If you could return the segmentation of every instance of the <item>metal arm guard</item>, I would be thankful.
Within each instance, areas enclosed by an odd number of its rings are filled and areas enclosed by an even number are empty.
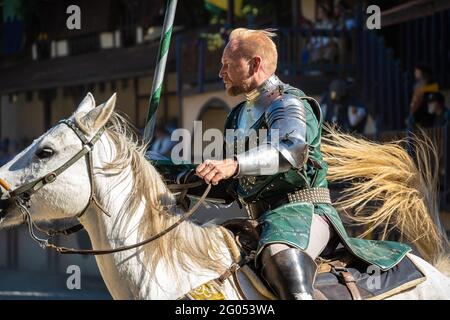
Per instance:
[[[270,105],[265,114],[266,120],[269,130],[267,143],[252,149],[247,152],[236,157],[239,164],[239,176],[254,175],[271,175],[282,172],[285,172],[292,168],[301,168],[307,160],[307,155],[308,149],[306,141],[306,119],[305,108],[299,98],[290,94],[285,94]]]
[[[239,170],[238,177],[249,175],[255,176],[260,175],[272,175],[281,172],[287,172],[291,167],[290,163],[280,155],[279,151],[270,144],[264,144],[260,146],[252,149],[247,152],[236,156],[239,166]]]

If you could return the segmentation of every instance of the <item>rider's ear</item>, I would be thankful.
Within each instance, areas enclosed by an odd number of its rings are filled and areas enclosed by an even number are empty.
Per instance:
[[[79,105],[75,113],[87,113],[93,109],[94,109],[96,105],[95,100],[92,94],[89,92],[83,100]]]
[[[82,129],[87,132],[94,132],[96,131],[105,125],[114,111],[115,106],[116,102],[116,94],[114,93],[108,101],[97,107],[93,109],[78,119],[79,124]]]

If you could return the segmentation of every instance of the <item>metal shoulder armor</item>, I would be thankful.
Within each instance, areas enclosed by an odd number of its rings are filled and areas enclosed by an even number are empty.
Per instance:
[[[307,160],[307,155],[308,149],[306,141],[306,110],[300,98],[290,94],[285,94],[273,102],[266,111],[265,115],[267,124],[269,129],[268,138],[268,143],[278,150],[281,155],[295,168],[301,168]]]

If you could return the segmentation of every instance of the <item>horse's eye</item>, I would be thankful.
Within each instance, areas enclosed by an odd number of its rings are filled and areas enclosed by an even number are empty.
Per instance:
[[[37,149],[36,156],[40,159],[45,159],[50,157],[54,154],[54,150],[53,150],[50,148],[42,148],[38,150]]]

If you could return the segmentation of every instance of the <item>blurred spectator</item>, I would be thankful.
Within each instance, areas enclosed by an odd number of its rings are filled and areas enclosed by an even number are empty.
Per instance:
[[[439,86],[437,82],[433,81],[431,70],[432,69],[425,65],[418,65],[415,69],[414,73],[416,81],[413,94],[411,101],[410,108],[410,120],[413,124],[418,126],[427,127],[432,126],[433,122],[433,116],[428,112],[426,100],[427,95],[431,93],[435,93],[439,91]]]
[[[38,58],[41,59],[46,59],[50,58],[51,54],[51,41],[50,41],[47,33],[45,32],[40,32],[38,36],[36,41]]]
[[[340,0],[336,0],[334,6],[334,18],[336,22],[336,29],[339,33],[338,48],[337,56],[339,64],[344,65],[351,65],[352,61],[353,43],[355,40],[355,36],[352,31],[357,28],[356,27],[357,22],[350,7],[346,1]]]
[[[325,4],[321,4],[318,6],[317,17],[317,21],[315,25],[315,28],[321,30],[331,30],[335,27],[336,23],[333,19],[332,11],[331,10],[329,6]]]
[[[337,54],[337,39],[331,36],[332,31],[336,28],[336,23],[333,19],[333,15],[331,10],[326,4],[322,4],[318,6],[317,17],[317,21],[315,25],[314,24],[314,29],[320,32],[322,34],[319,36],[313,36],[310,41],[308,45],[310,52],[312,62],[319,62],[324,61],[328,62],[335,61]],[[330,36],[326,35],[323,35],[324,31],[326,34],[330,33]]]
[[[433,121],[432,123],[433,127],[445,126],[449,123],[450,117],[450,110],[445,105],[445,98],[443,94],[439,92],[435,93],[428,94],[427,101],[427,107],[428,113],[433,116]]]
[[[172,148],[176,143],[176,141],[171,141],[170,130],[171,129],[167,128],[160,124],[156,126],[155,131],[154,139],[151,145],[150,146],[149,151],[158,153],[159,154],[168,157],[170,157]]]
[[[349,92],[349,86],[346,80],[342,79],[336,79],[330,84],[329,91],[322,97],[321,104],[324,121],[330,123],[335,124],[345,131],[363,134],[367,120],[367,112],[365,107],[353,96]]]
[[[334,18],[336,22],[337,29],[340,30],[346,30],[350,31],[354,29],[356,26],[356,22],[355,18],[354,18],[349,6],[346,1],[340,0],[336,1],[335,0],[334,11]]]

